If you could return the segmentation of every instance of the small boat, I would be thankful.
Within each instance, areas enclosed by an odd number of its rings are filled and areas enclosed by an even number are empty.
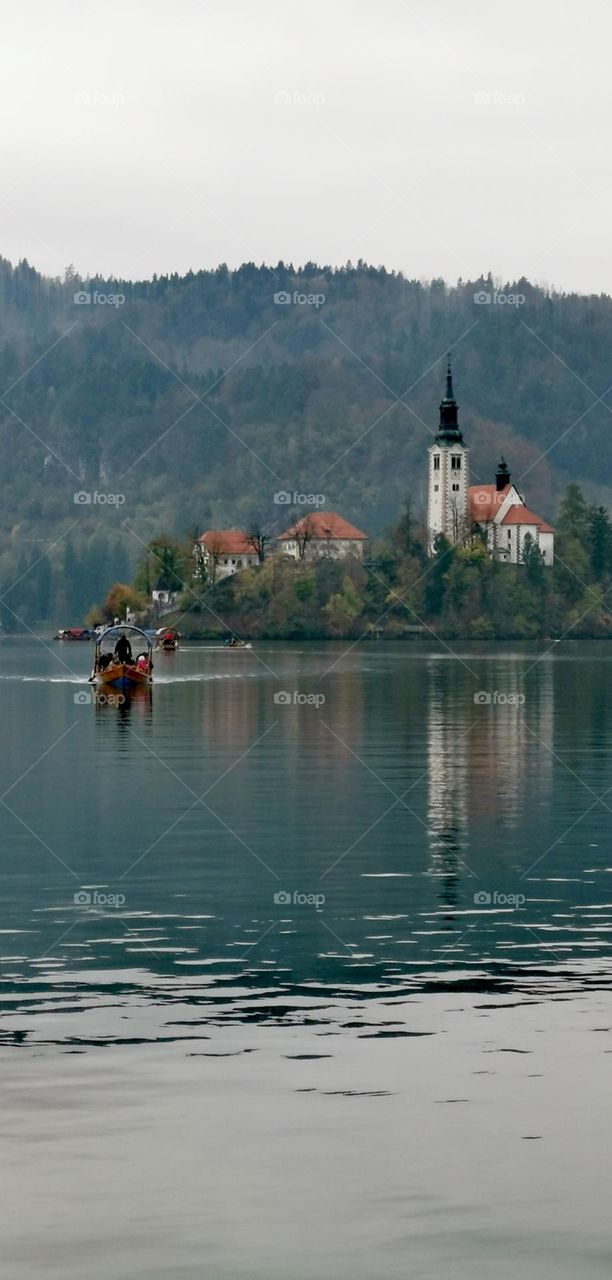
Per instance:
[[[232,650],[237,649],[251,649],[252,647],[251,642],[245,641],[233,636],[225,641],[223,648]]]
[[[98,637],[95,650],[94,665],[90,681],[100,688],[110,687],[127,690],[150,685],[152,681],[152,641],[142,629],[130,624],[120,624],[109,627]],[[132,649],[132,638],[138,639],[139,656],[134,657]]]
[[[171,652],[178,650],[180,637],[178,632],[175,628],[169,627],[161,627],[155,634],[155,648],[160,651]]]
[[[95,633],[87,628],[73,628],[67,628],[59,629],[54,638],[55,640],[70,641],[92,641],[95,637]]]

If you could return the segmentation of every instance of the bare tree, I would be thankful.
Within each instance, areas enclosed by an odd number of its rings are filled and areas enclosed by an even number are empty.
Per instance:
[[[224,553],[223,541],[218,537],[212,534],[205,543],[200,542],[199,545],[202,549],[202,563],[207,577],[213,587],[217,580],[217,573],[218,567],[221,557]]]
[[[264,562],[266,554],[266,550],[271,540],[271,535],[258,520],[254,520],[250,522],[245,534],[247,542],[252,546],[257,555],[259,564]]]
[[[298,551],[298,559],[304,560],[308,544],[312,541],[313,535],[313,530],[311,521],[309,516],[296,519],[291,529],[292,536],[294,537]]]
[[[471,530],[470,523],[465,514],[458,504],[456,498],[452,498],[451,503],[450,510],[452,525],[451,541],[457,545],[464,546],[468,544],[470,540]]]

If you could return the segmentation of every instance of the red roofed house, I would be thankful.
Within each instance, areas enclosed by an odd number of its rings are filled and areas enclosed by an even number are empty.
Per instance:
[[[362,558],[366,534],[335,513],[318,511],[310,513],[297,521],[277,537],[277,545],[280,553],[297,560],[311,560],[323,557],[339,559],[352,555]]]
[[[429,552],[434,553],[437,535],[443,534],[452,543],[466,543],[475,524],[483,528],[490,553],[504,562],[518,564],[522,562],[527,533],[541,552],[547,565],[552,565],[554,557],[554,530],[541,518],[527,508],[522,497],[510,481],[510,473],[503,457],[498,467],[495,484],[469,485],[469,456],[458,421],[458,406],[455,399],[449,358],[446,380],[446,393],[440,405],[440,422],[434,442],[429,448],[428,514],[427,519]]]
[[[495,557],[506,563],[521,564],[527,533],[543,555],[545,565],[552,565],[554,558],[554,530],[540,517],[527,508],[522,497],[510,482],[510,472],[503,458],[498,466],[495,485],[473,485],[468,487],[468,516],[471,524],[478,524],[485,532],[489,549]]]
[[[213,583],[234,573],[243,568],[256,566],[259,561],[257,551],[245,532],[236,530],[209,530],[200,536],[196,545],[196,561],[201,561],[208,577]]]

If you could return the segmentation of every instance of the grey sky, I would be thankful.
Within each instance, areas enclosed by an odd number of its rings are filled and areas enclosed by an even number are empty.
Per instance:
[[[0,253],[14,261],[24,256],[43,271],[59,275],[70,261],[81,271],[132,277],[249,261],[342,263],[360,258],[419,277],[472,278],[490,269],[503,280],[520,276],[578,291],[612,291],[609,120],[612,11],[600,0],[577,4],[544,0],[307,0],[2,0]]]

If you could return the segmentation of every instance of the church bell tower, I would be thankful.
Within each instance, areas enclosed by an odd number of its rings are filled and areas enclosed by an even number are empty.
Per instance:
[[[440,420],[434,443],[428,449],[429,461],[427,522],[429,555],[434,553],[436,535],[444,534],[451,543],[462,542],[467,528],[469,475],[468,466],[468,450],[463,443],[463,436],[458,423],[458,406],[454,395],[450,354],[447,369],[445,394],[440,404]]]

